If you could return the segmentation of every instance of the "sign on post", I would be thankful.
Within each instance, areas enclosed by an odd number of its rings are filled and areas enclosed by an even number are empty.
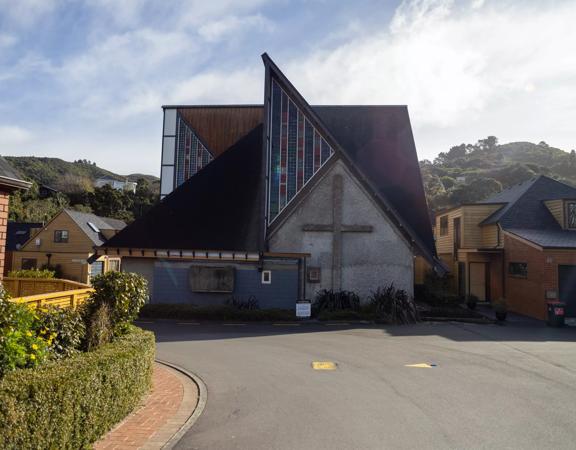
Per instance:
[[[296,317],[301,318],[307,318],[311,317],[311,301],[309,300],[297,300],[296,305]]]

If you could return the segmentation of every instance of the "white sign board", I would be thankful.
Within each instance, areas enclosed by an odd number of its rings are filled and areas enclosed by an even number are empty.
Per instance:
[[[307,302],[297,302],[296,305],[296,317],[308,318],[311,317],[311,304],[308,300]]]

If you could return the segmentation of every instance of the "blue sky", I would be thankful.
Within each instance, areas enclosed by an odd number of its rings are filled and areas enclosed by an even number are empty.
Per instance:
[[[119,173],[159,173],[162,104],[261,103],[263,94],[261,53],[267,51],[311,104],[408,104],[420,158],[430,158],[460,142],[473,142],[492,133],[505,142],[518,140],[543,141],[566,150],[576,148],[576,2],[544,0],[406,0],[402,1],[276,0],[0,0],[0,155],[56,156],[67,160],[88,159]]]

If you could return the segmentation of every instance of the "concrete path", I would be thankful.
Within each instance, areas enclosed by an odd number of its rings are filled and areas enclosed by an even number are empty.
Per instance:
[[[571,449],[576,448],[576,329],[552,329],[539,325],[519,323],[507,326],[441,323],[424,323],[413,326],[329,325],[196,324],[192,323],[160,322],[140,325],[156,332],[158,357],[199,374],[208,387],[208,402],[204,413],[176,446],[180,449],[396,449],[409,448],[460,449],[464,448]],[[330,361],[338,364],[335,371],[318,371],[311,368],[314,361]],[[405,367],[417,363],[437,364],[431,368]]]

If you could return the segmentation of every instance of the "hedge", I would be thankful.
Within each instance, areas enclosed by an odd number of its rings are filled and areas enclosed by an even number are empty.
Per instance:
[[[65,360],[49,363],[35,369],[22,369],[11,372],[0,380],[0,449],[33,449],[46,448],[75,449],[88,448],[136,407],[151,386],[155,347],[153,334],[131,326],[129,333],[92,352],[83,353]]]

